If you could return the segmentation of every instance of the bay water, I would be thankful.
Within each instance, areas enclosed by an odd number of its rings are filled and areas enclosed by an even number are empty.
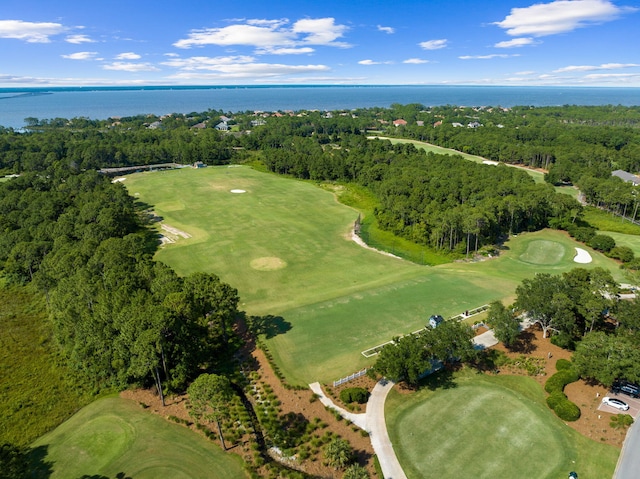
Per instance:
[[[25,125],[25,118],[31,117],[41,119],[85,117],[92,119],[103,119],[136,115],[202,112],[211,109],[231,113],[248,111],[309,110],[347,110],[357,108],[388,107],[395,103],[403,104],[418,103],[428,107],[442,105],[511,107],[517,105],[544,106],[571,105],[640,105],[640,88],[572,87],[443,86],[216,86],[151,87],[0,88],[0,126],[19,129]]]

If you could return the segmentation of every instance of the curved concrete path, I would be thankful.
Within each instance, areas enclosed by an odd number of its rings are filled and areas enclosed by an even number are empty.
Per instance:
[[[407,479],[405,474],[397,459],[387,431],[384,413],[384,406],[386,398],[394,383],[383,378],[375,386],[367,402],[366,413],[355,414],[335,405],[332,400],[325,395],[319,383],[310,384],[310,387],[324,405],[339,412],[343,417],[369,433],[372,446],[380,464],[385,479]]]

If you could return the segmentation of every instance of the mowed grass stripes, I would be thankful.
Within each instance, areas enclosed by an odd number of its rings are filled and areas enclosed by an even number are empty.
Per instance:
[[[32,446],[45,454],[43,460],[53,464],[53,473],[48,477],[55,479],[86,477],[115,477],[119,474],[138,479],[156,479],[160,477],[169,477],[179,479],[234,479],[246,477],[239,457],[224,452],[216,445],[201,435],[194,433],[185,427],[169,422],[163,418],[145,411],[134,401],[112,397],[99,400],[87,406],[53,431],[38,439]]]
[[[586,439],[565,425],[551,413],[544,403],[544,396],[540,387],[533,379],[525,377],[512,377],[503,382],[503,377],[490,377],[465,370],[454,375],[448,387],[434,391],[426,388],[410,396],[393,393],[387,404],[387,422],[394,448],[409,479],[432,477],[446,479],[474,477],[479,479],[508,478],[545,479],[552,478],[564,479],[570,470],[576,470],[586,477],[611,477],[619,451],[615,448]]]
[[[212,167],[130,175],[124,183],[130,192],[152,207],[168,224],[193,235],[159,250],[157,258],[184,275],[197,271],[213,272],[240,291],[241,308],[251,314],[281,316],[281,333],[266,342],[283,373],[291,383],[304,385],[316,381],[332,381],[373,363],[359,353],[402,334],[422,328],[431,314],[451,316],[498,299],[512,300],[517,284],[539,272],[558,274],[578,266],[590,268],[600,266],[610,269],[621,279],[616,263],[589,249],[594,263],[582,266],[573,262],[576,246],[584,247],[561,232],[551,230],[522,234],[509,240],[499,257],[476,263],[453,263],[430,267],[420,266],[364,249],[347,238],[358,212],[336,202],[334,194],[310,184],[242,167]],[[239,188],[246,193],[230,193]]]

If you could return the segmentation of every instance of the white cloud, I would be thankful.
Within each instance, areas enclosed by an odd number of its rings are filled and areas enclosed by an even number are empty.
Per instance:
[[[63,33],[68,29],[59,23],[41,22],[37,23],[18,20],[0,20],[0,38],[16,39],[25,41],[29,43],[48,43],[51,41],[49,37]]]
[[[251,56],[235,56],[217,57],[195,56],[196,57],[182,58],[178,58],[166,61],[161,63],[162,65],[191,71],[196,70],[220,70],[224,65],[245,64],[253,63],[256,59]]]
[[[513,8],[508,16],[503,21],[493,23],[506,30],[507,34],[513,36],[531,35],[536,36],[545,36],[568,32],[592,24],[596,24],[616,19],[624,13],[637,10],[635,8],[625,7],[618,7],[608,0],[556,0],[549,3],[540,3],[522,8]]]
[[[520,38],[516,38],[511,40],[499,42],[493,45],[496,48],[515,48],[530,45],[536,44],[533,38],[529,37],[522,37]]]
[[[295,33],[309,34],[306,38],[302,39],[302,43],[317,45],[330,45],[344,47],[349,45],[339,42],[335,42],[335,40],[342,37],[347,28],[345,25],[336,25],[334,18],[329,17],[318,19],[301,19],[294,23],[292,30]]]
[[[159,71],[159,69],[149,63],[139,63],[117,62],[106,64],[101,67],[106,70],[110,70],[131,72],[152,71]]]
[[[325,65],[293,65],[262,63],[237,63],[235,64],[222,64],[215,67],[203,68],[207,70],[215,71],[217,73],[205,73],[201,71],[183,71],[167,77],[171,79],[182,80],[205,80],[224,79],[273,77],[282,75],[301,74],[326,71],[331,69]]]
[[[459,56],[458,58],[462,60],[466,60],[481,59],[481,60],[497,58],[505,58],[519,56],[518,54],[508,55],[510,54],[490,54],[486,55],[471,55]]]
[[[590,65],[569,66],[554,70],[555,73],[568,72],[584,71],[607,70],[627,68],[636,67],[640,67],[640,64],[632,64],[610,63],[602,64],[598,66]]]
[[[312,47],[266,47],[264,48],[260,48],[256,50],[256,54],[288,55],[299,54],[309,54],[315,51]]]
[[[524,76],[528,76],[536,74],[536,72],[534,71],[521,71],[519,72],[515,72],[515,75]]]
[[[358,61],[358,64],[363,65],[373,65],[388,64],[392,64],[395,62],[389,61],[375,61],[370,59],[366,59],[364,60]]]
[[[335,24],[335,19],[330,17],[317,19],[303,19],[296,21],[290,28],[288,19],[272,20],[246,20],[244,24],[235,24],[220,28],[211,28],[193,31],[185,38],[179,40],[172,45],[178,48],[188,48],[207,45],[232,46],[251,46],[261,49],[266,52],[270,49],[294,48],[303,45],[324,45],[342,47],[348,47],[348,44],[334,41],[343,36],[347,29],[345,25]],[[295,50],[291,51],[296,54],[301,52]]]
[[[255,57],[243,55],[236,56],[223,56],[215,57],[197,56],[185,58],[172,58],[162,63],[162,65],[178,69],[179,71],[168,78],[182,80],[207,80],[257,77],[256,79],[278,77],[284,75],[294,75],[330,71],[329,67],[325,65],[288,65],[277,63],[265,63],[255,62]]]
[[[448,40],[446,39],[435,39],[437,40],[432,40],[426,41],[419,43],[420,47],[426,50],[434,50],[441,49],[447,47]]]
[[[422,64],[430,62],[427,60],[416,58],[409,58],[411,59],[404,60],[403,63],[408,64]]]
[[[377,25],[377,29],[382,32],[389,34],[391,34],[395,33],[395,29],[392,27]]]
[[[140,55],[133,52],[124,52],[115,56],[116,61],[117,60],[136,60],[141,58],[141,56]]]
[[[584,78],[590,80],[597,80],[610,79],[619,80],[636,79],[640,79],[640,74],[626,73],[609,73],[605,74],[590,74],[585,76]]]
[[[76,34],[74,35],[68,35],[65,39],[66,42],[74,44],[91,43],[97,42],[86,35],[80,34]]]
[[[61,55],[62,57],[66,59],[77,60],[99,60],[96,56],[99,54],[96,52],[76,52],[71,54],[65,55]]]
[[[176,47],[181,48],[190,48],[194,46],[211,45],[229,46],[234,45],[243,45],[263,47],[265,46],[286,45],[293,45],[293,36],[290,32],[276,31],[269,27],[263,27],[251,25],[231,25],[226,27],[200,30],[194,31],[188,35],[188,39],[182,39],[172,45]]]

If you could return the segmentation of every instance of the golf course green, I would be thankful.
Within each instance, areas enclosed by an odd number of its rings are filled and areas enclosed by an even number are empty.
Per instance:
[[[511,300],[519,282],[539,272],[559,274],[575,267],[604,267],[610,269],[618,280],[623,280],[615,262],[574,241],[563,232],[549,230],[518,235],[507,242],[499,256],[478,262],[456,262],[432,267],[420,266],[364,248],[350,239],[350,232],[358,212],[337,202],[333,194],[313,184],[257,171],[245,166],[227,166],[132,174],[123,182],[129,192],[151,207],[162,223],[190,235],[162,248],[155,258],[168,264],[181,274],[203,271],[215,273],[239,291],[242,309],[253,315],[274,315],[277,319],[280,333],[266,340],[277,364],[290,383],[303,385],[316,381],[329,382],[372,363],[359,353],[394,337],[422,328],[431,314],[439,314],[448,317],[498,299]],[[573,262],[577,246],[589,250],[593,261],[585,266]]]
[[[32,446],[37,450],[45,450],[43,461],[52,464],[53,473],[48,478],[59,479],[100,476],[114,477],[118,474],[137,479],[156,479],[160,477],[169,477],[177,479],[235,479],[245,477],[241,461],[238,457],[225,453],[216,445],[203,436],[194,433],[183,426],[169,422],[163,418],[145,411],[136,402],[116,397],[111,397],[98,400],[88,405],[56,429],[38,439]]]
[[[444,388],[433,390],[428,387],[408,396],[392,391],[386,402],[387,422],[392,443],[408,479],[425,478],[425,471],[429,471],[429,477],[452,478],[462,477],[487,478],[565,479],[570,470],[580,470],[580,477],[607,478],[612,476],[619,452],[617,448],[586,439],[552,414],[546,406],[542,389],[532,378],[516,376],[490,376],[466,369],[452,374]]]

